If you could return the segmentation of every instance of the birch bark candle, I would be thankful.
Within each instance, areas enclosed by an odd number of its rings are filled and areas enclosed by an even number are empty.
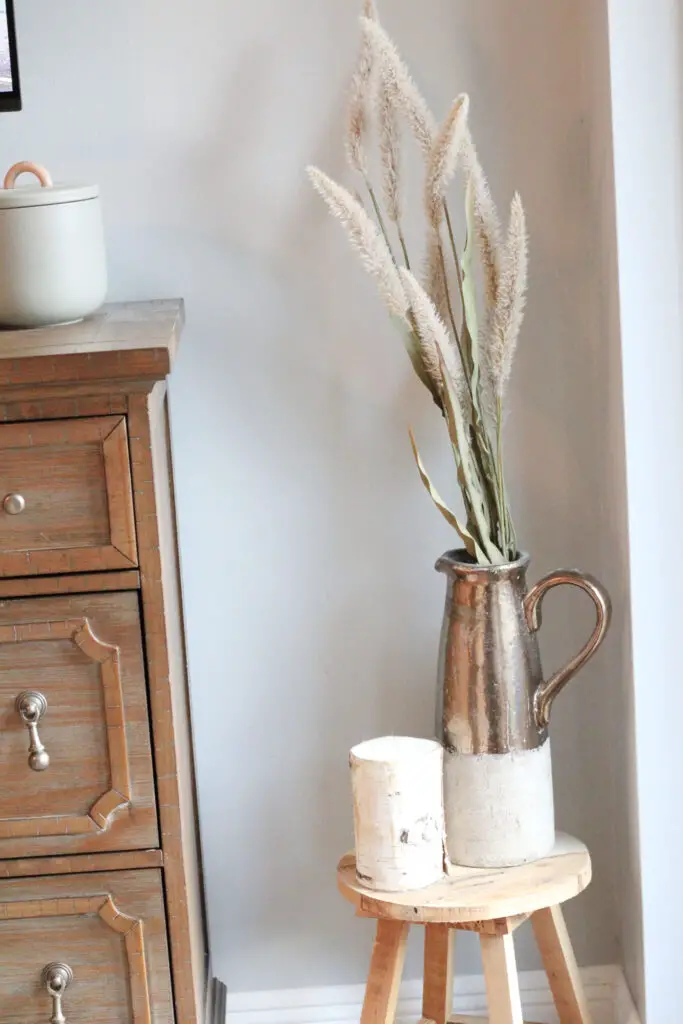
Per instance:
[[[405,891],[426,887],[442,878],[444,868],[443,751],[437,741],[406,737],[383,737],[364,742],[351,749],[350,762],[353,794],[357,873],[360,881],[369,888],[382,891]]]

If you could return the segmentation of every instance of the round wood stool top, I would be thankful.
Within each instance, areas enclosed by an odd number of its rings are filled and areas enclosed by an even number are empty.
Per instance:
[[[586,845],[572,837],[558,832],[554,850],[545,858],[520,866],[494,869],[451,866],[447,877],[424,889],[397,893],[380,892],[367,888],[357,879],[354,853],[344,855],[338,866],[338,885],[342,895],[367,916],[418,923],[461,923],[492,920],[530,914],[538,910],[559,904],[575,896],[588,886],[591,879],[591,861]]]

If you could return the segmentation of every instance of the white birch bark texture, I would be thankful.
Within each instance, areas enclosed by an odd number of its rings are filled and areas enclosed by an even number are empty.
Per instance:
[[[443,748],[437,741],[405,737],[383,737],[364,742],[351,749],[350,762],[353,794],[357,873],[360,881],[367,887],[378,891],[395,892],[424,888],[439,880],[444,872]]]
[[[518,750],[503,754],[468,754],[445,752],[444,777],[446,846],[449,861],[462,866],[495,868],[515,866],[545,857],[552,850],[555,840],[555,827],[550,742],[547,738],[541,747],[528,750]]]

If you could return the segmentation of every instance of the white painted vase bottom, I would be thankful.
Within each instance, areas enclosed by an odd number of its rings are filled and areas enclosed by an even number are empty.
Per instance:
[[[463,866],[496,868],[514,866],[539,859],[549,854],[554,846],[555,827],[550,742],[548,738],[541,747],[502,754],[462,754],[445,751],[444,770],[444,794],[447,855],[450,861]]]

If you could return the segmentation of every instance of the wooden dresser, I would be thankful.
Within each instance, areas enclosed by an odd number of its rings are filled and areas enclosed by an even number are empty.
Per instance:
[[[166,385],[184,317],[180,301],[108,305],[99,315],[79,324],[22,332],[0,332],[0,1020],[6,1024],[152,1024],[197,1024],[206,1020],[207,960],[193,764],[168,436]]]

